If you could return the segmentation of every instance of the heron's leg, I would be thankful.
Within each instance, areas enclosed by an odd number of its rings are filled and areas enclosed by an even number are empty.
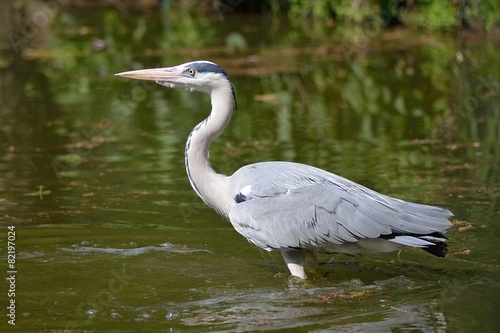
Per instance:
[[[302,279],[306,279],[307,277],[305,273],[304,267],[305,263],[305,252],[301,250],[291,250],[289,251],[281,251],[282,255],[286,263],[288,268],[293,276],[296,276]]]

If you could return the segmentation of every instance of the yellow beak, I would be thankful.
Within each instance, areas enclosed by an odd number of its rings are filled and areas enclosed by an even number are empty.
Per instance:
[[[174,82],[179,79],[183,77],[182,72],[178,69],[174,67],[167,67],[169,68],[164,68],[146,69],[138,70],[123,72],[115,74],[115,76],[119,76],[127,78],[137,79],[142,80],[159,81],[164,82]]]

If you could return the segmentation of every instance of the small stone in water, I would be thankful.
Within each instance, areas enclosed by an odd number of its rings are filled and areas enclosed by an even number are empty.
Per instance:
[[[116,318],[114,319],[119,318],[122,316],[118,313],[113,311],[110,313],[110,317],[112,318]]]
[[[166,315],[166,319],[168,320],[172,320],[177,318],[178,316],[179,318],[179,313],[177,311],[173,310],[168,310],[167,314]]]
[[[98,311],[94,309],[90,309],[86,311],[87,316],[90,320],[91,319],[95,318],[95,316],[97,312]]]

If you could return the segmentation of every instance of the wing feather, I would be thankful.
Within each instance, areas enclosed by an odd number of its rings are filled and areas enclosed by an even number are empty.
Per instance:
[[[422,247],[433,244],[429,240],[415,239],[415,235],[443,234],[452,225],[447,219],[452,215],[447,209],[407,202],[383,195],[341,177],[313,167],[292,163],[274,163],[268,162],[252,165],[235,175],[240,178],[236,183],[235,196],[237,203],[229,212],[229,219],[237,231],[258,246],[267,249],[306,248],[326,247],[332,244],[336,245],[355,242],[361,239],[382,237],[393,242],[406,245]]]

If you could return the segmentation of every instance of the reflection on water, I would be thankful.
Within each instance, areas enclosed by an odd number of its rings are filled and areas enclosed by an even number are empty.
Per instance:
[[[264,329],[267,327],[288,329],[302,326],[304,322],[314,318],[315,326],[343,330],[357,328],[367,328],[374,324],[379,329],[397,326],[420,328],[426,330],[433,330],[446,328],[443,314],[438,310],[437,304],[405,304],[400,307],[396,307],[386,300],[381,300],[379,304],[365,305],[349,313],[342,308],[349,304],[344,300],[354,297],[338,288],[306,288],[298,290],[289,290],[276,293],[258,289],[234,295],[227,295],[203,300],[186,304],[187,309],[181,312],[179,320],[187,326],[196,326],[216,324],[221,328],[216,331],[229,331],[235,327],[243,328],[251,324]],[[342,325],[346,322],[352,323],[353,320],[361,322],[358,326]],[[372,286],[363,287],[363,292],[369,293],[371,288],[382,289]],[[232,328],[224,329],[226,324],[231,324]],[[335,314],[342,311],[341,317]],[[359,300],[363,297],[353,296]],[[410,315],[416,318],[409,320]]]
[[[360,42],[359,31],[333,30],[311,42],[301,29],[262,21],[256,18],[228,17],[223,22],[191,19],[182,21],[183,29],[176,29],[159,14],[131,17],[112,10],[97,11],[98,15],[83,15],[67,10],[63,10],[16,52],[6,51],[0,60],[0,227],[16,225],[18,283],[16,328],[32,331],[55,330],[225,332],[265,330],[330,331],[495,331],[500,296],[496,234],[499,223],[500,109],[498,47],[495,41],[424,35],[408,31],[385,31],[368,42]],[[215,169],[228,174],[245,164],[267,160],[290,160],[328,169],[386,194],[413,201],[445,206],[455,213],[454,228],[449,232],[450,253],[443,261],[411,248],[401,253],[361,257],[325,256],[317,273],[305,283],[290,279],[280,256],[259,252],[196,198],[186,178],[183,163],[184,142],[191,128],[208,114],[209,100],[205,96],[170,90],[152,84],[115,80],[114,72],[183,62],[195,58],[207,58],[219,62],[232,77],[238,100],[238,111],[228,128],[210,150]],[[238,31],[248,47],[237,50],[224,45],[228,32]],[[0,328],[11,329],[4,320]]]
[[[262,299],[262,294],[266,291],[259,290],[259,299],[253,299],[251,295],[244,295],[238,300],[229,300],[238,302],[239,306],[229,306],[226,300],[214,300],[208,309],[181,313],[188,319],[181,319],[182,323],[190,327],[195,326],[202,326],[218,324],[219,328],[214,332],[224,332],[245,331],[250,325],[259,330],[293,329],[300,328],[309,332],[322,332],[331,330],[337,332],[390,332],[395,327],[404,330],[415,330],[421,332],[445,332],[447,328],[444,316],[435,303],[417,304],[407,304],[396,306],[382,304],[371,309],[367,308],[360,308],[353,314],[345,314],[341,316],[335,316],[336,312],[342,311],[342,305],[337,309],[317,307],[312,308],[298,305],[292,306],[295,299],[290,299],[283,295],[271,295],[273,300]],[[313,318],[314,324],[304,327],[304,322],[309,322]],[[227,324],[231,324],[229,328],[224,328]],[[309,301],[301,300],[302,304]],[[277,303],[275,297],[280,297]]]

